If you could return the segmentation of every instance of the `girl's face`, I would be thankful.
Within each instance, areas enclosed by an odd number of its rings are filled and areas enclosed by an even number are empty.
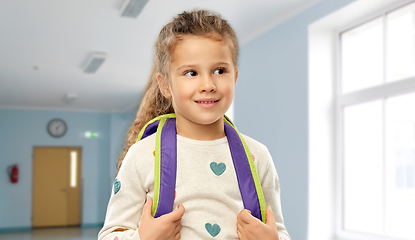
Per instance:
[[[232,102],[234,94],[234,89],[238,74],[238,70],[234,64],[230,49],[224,41],[219,41],[212,38],[196,36],[184,36],[177,44],[172,55],[172,60],[169,69],[169,84],[161,85],[161,89],[167,97],[171,96],[176,115],[177,122],[183,124],[209,125],[222,121],[223,116],[230,106]],[[181,126],[177,126],[179,131]]]

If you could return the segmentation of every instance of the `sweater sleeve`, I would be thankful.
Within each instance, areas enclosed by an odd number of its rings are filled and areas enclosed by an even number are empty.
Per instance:
[[[121,167],[114,181],[111,197],[109,201],[104,225],[98,235],[98,240],[139,240],[140,238],[137,230],[142,213],[143,207],[145,203],[147,195],[147,191],[143,186],[142,180],[137,170],[137,158],[141,155],[136,153],[135,145],[133,145],[125,157]]]
[[[274,212],[276,225],[278,230],[280,240],[291,240],[284,223],[282,212],[280,194],[280,189],[278,175],[274,163],[270,154],[267,148],[263,145],[257,150],[258,154],[257,159],[257,169],[266,203],[267,206],[271,206],[272,211]]]

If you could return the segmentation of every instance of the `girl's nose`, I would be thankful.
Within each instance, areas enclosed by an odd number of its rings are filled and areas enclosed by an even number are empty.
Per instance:
[[[199,88],[200,93],[201,92],[215,92],[216,90],[216,86],[211,76],[204,76],[206,77],[202,77],[201,80]]]

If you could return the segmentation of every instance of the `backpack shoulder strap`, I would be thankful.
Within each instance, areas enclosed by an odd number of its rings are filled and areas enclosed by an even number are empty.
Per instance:
[[[173,113],[169,114],[161,115],[149,121],[141,130],[137,138],[136,142],[137,142],[153,134],[157,131],[159,123],[161,119],[171,118],[175,118],[176,117],[175,113]]]
[[[177,138],[175,114],[166,114],[155,118],[146,124],[140,132],[136,142],[152,134],[156,133],[155,157],[154,178],[154,192],[152,210],[152,217],[158,217],[172,211],[173,207],[175,191],[177,164]]]
[[[241,196],[244,204],[244,208],[251,211],[252,215],[266,223],[266,204],[262,189],[256,169],[253,159],[248,147],[243,138],[234,125],[226,115],[224,121],[225,133],[227,137],[236,173]]]

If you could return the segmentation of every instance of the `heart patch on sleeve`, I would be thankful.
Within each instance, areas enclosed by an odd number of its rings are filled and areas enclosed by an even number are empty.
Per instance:
[[[117,179],[115,179],[114,182],[114,195],[119,192],[119,191],[121,187],[121,182]]]

